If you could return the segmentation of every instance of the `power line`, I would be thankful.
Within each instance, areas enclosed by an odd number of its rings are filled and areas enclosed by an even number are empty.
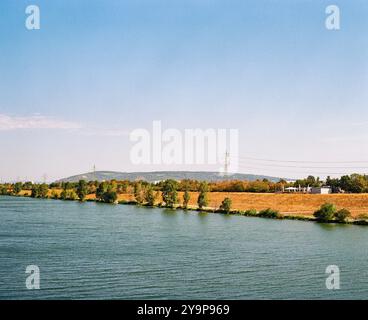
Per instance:
[[[343,175],[350,174],[347,172],[340,172],[316,171],[311,170],[305,171],[300,171],[281,169],[277,169],[277,171],[279,171],[289,173],[306,174],[313,175],[311,174],[320,175]],[[260,170],[264,171],[265,170],[272,170],[272,168],[266,168],[250,166],[239,165],[239,168],[242,170],[247,169]]]
[[[270,159],[258,158],[248,157],[238,156],[239,159],[252,160],[258,161],[273,162],[277,162],[296,163],[314,163],[318,164],[323,163],[332,163],[330,164],[336,163],[334,164],[343,163],[368,163],[368,160],[356,161],[320,161],[300,160],[282,160]]]
[[[274,167],[294,168],[315,169],[355,169],[364,170],[364,169],[368,170],[368,167],[354,167],[350,166],[346,167],[341,167],[332,166],[334,167],[328,166],[297,166],[289,165],[271,164],[264,164],[258,163],[257,165],[263,166]],[[243,162],[245,160],[242,160],[239,162]]]

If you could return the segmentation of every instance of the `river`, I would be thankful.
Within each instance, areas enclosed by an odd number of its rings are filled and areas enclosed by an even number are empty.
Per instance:
[[[0,299],[366,299],[368,295],[368,227],[350,225],[320,224],[312,222],[277,220],[154,208],[147,208],[128,205],[111,205],[89,202],[85,203],[0,196]],[[28,265],[38,265],[40,272],[40,290],[27,290],[25,282],[28,276],[25,272]],[[340,272],[340,290],[330,290],[326,288],[326,268],[330,265],[338,265]]]

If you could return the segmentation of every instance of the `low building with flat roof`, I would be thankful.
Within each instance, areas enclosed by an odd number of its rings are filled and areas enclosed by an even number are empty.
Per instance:
[[[311,193],[314,194],[331,194],[332,192],[332,188],[328,186],[323,186],[321,187],[312,187],[311,189]]]

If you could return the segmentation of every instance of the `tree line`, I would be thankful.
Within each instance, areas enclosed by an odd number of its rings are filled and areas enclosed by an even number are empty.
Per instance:
[[[185,197],[188,197],[189,192],[196,192],[203,193],[204,188],[206,192],[243,192],[268,193],[281,192],[287,187],[319,187],[325,185],[329,185],[334,193],[342,192],[353,193],[368,193],[368,175],[354,174],[334,178],[328,177],[324,181],[318,177],[310,176],[304,179],[299,179],[292,182],[281,179],[276,182],[265,179],[252,181],[236,180],[230,180],[210,182],[205,182],[196,180],[186,179],[179,181],[169,179],[156,183],[152,183],[145,181],[130,181],[126,180],[120,181],[114,180],[101,182],[80,180],[79,182],[56,182],[49,184],[35,184],[31,182],[4,183],[0,185],[0,194],[4,195],[8,194],[17,195],[23,190],[29,193],[30,196],[43,198],[49,196],[53,198],[59,197],[65,200],[69,199],[74,200],[78,198],[84,200],[88,194],[95,194],[98,200],[109,202],[115,202],[117,195],[126,193],[134,194],[137,202],[143,202],[152,203],[155,195],[160,190],[165,196],[167,188],[174,188],[176,191],[185,193]],[[62,190],[60,196],[55,190]],[[171,204],[171,199],[165,197]],[[47,192],[51,188],[51,195]]]
[[[117,203],[118,195],[128,193],[132,194],[134,199],[135,204],[147,206],[154,206],[156,205],[171,208],[180,207],[178,208],[189,209],[189,203],[193,194],[191,192],[196,191],[196,205],[199,210],[205,210],[209,203],[208,192],[216,190],[234,190],[228,188],[234,184],[238,186],[239,181],[230,181],[217,183],[211,183],[188,180],[178,181],[169,179],[155,184],[144,181],[104,181],[102,182],[81,180],[75,183],[67,182],[60,182],[48,184],[36,184],[29,182],[23,183],[19,182],[12,184],[0,184],[0,195],[19,195],[23,191],[23,195],[35,198],[50,198],[64,200],[73,200],[86,201],[88,195],[92,195],[91,199],[106,203]],[[339,179],[333,179],[327,178],[326,182],[320,180],[310,176],[305,179],[296,181],[295,184],[302,186],[320,186],[325,183],[330,182],[331,187],[336,188],[349,187],[349,192],[367,192],[365,184],[367,181],[367,176],[352,175],[350,176],[344,176]],[[325,222],[335,221],[344,222],[351,218],[351,214],[348,210],[344,209],[337,210],[333,204],[325,203],[318,210],[314,212],[314,216],[318,221]],[[237,212],[240,214],[271,218],[282,218],[277,210],[266,209],[259,212],[252,210],[248,210],[244,212]],[[232,200],[226,196],[216,211],[229,214],[237,211],[232,211]],[[179,199],[179,192],[183,192],[182,199]],[[366,220],[367,216],[365,215],[359,218]],[[355,185],[358,180],[360,188]],[[122,204],[128,201],[121,201]]]

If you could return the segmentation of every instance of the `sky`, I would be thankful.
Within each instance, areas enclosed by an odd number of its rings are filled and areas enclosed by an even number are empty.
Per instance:
[[[321,176],[368,172],[368,2],[364,0],[325,1],[287,0],[121,0],[62,0],[45,1],[1,0],[0,5],[0,179],[4,181],[25,180],[41,181],[45,177],[50,181],[72,175],[92,171],[94,164],[97,170],[126,171],[191,170],[215,170],[213,165],[132,164],[130,153],[133,144],[128,134],[138,128],[152,129],[152,121],[161,121],[163,129],[175,128],[181,131],[192,128],[237,129],[239,133],[239,172],[295,178],[311,174]],[[340,30],[329,30],[325,27],[326,7],[332,3],[340,8]],[[27,30],[25,8],[32,4],[40,8],[40,30]]]

